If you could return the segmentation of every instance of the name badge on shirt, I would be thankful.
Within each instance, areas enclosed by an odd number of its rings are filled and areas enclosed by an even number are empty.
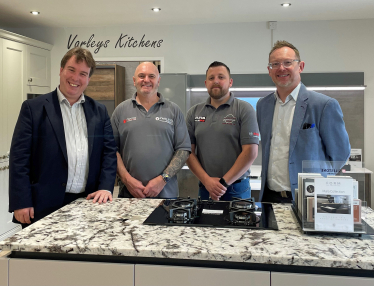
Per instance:
[[[231,114],[230,114],[226,116],[225,116],[223,120],[222,124],[235,125],[236,123],[236,117]]]
[[[195,118],[195,122],[205,122],[206,121],[206,117],[204,116],[196,116]]]

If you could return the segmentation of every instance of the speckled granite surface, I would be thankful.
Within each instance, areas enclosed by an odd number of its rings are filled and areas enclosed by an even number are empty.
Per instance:
[[[90,201],[80,200],[74,202],[0,243],[0,249],[33,252],[44,252],[146,257],[223,261],[275,264],[302,266],[330,267],[374,270],[374,236],[355,237],[338,235],[303,235],[289,205],[274,205],[274,210],[280,231],[263,230],[217,229],[212,228],[149,226],[141,224],[161,201],[158,200],[116,199],[111,203],[102,205],[94,204]],[[372,226],[374,225],[374,212],[369,209],[366,221]]]

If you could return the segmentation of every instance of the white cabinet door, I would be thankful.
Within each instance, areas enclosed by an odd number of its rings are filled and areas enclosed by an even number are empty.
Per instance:
[[[34,86],[50,86],[50,51],[44,49],[31,46],[27,46],[27,85]]]
[[[348,286],[356,285],[363,286],[374,286],[374,278],[365,278],[355,277],[339,276],[321,275],[303,274],[283,273],[275,272],[271,272],[271,286],[317,286],[333,286],[331,285]]]
[[[8,258],[1,258],[0,256],[0,286],[8,286]]]
[[[10,150],[10,146],[11,140],[18,117],[21,105],[26,98],[25,88],[26,62],[26,45],[4,39],[2,51],[3,53],[3,60],[1,65],[3,78],[3,100],[4,108],[2,116],[3,120],[1,124],[5,124],[4,137],[0,140],[4,140],[0,154],[3,154]]]
[[[109,263],[89,262],[60,261],[25,259],[11,259],[9,261],[9,286],[22,286],[26,285],[31,286],[79,286],[83,285],[98,286],[134,286],[134,264]]]
[[[270,286],[270,273],[265,271],[238,270],[211,268],[191,267],[169,266],[147,265],[141,265],[135,264],[135,286],[188,286],[193,285],[216,286],[226,286],[230,285],[234,286]]]

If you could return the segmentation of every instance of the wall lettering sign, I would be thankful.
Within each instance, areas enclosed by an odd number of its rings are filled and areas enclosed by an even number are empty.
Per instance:
[[[162,39],[156,40],[151,40],[147,39],[145,33],[140,40],[126,34],[121,34],[115,44],[114,48],[160,48],[163,41]],[[73,34],[70,34],[67,45],[67,48],[70,49],[74,47],[91,48],[96,48],[93,53],[97,54],[101,48],[107,48],[112,40],[105,40],[95,41],[94,39],[95,35],[93,33],[88,40],[79,40],[77,33],[73,38]]]

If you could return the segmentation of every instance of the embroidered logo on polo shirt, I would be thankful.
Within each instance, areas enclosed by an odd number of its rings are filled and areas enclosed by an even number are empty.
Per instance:
[[[124,120],[123,119],[123,123],[132,122],[130,121],[135,121],[136,119],[136,117],[130,117],[132,118],[128,118]]]
[[[225,116],[223,120],[223,123],[221,124],[235,125],[236,123],[236,119],[232,114],[228,114],[230,115]]]
[[[259,138],[259,133],[253,132],[249,132],[249,135],[252,137]]]
[[[206,117],[204,116],[196,116],[195,118],[195,122],[205,122],[206,121]]]
[[[167,123],[171,125],[173,125],[173,119],[166,118],[162,117],[156,117],[155,120]]]

